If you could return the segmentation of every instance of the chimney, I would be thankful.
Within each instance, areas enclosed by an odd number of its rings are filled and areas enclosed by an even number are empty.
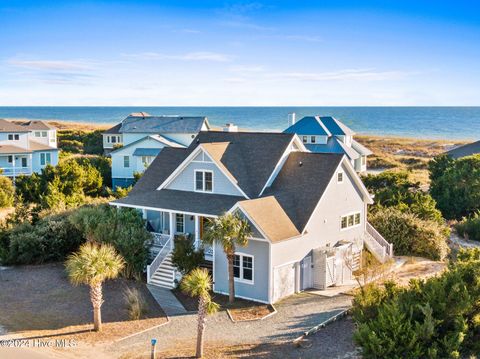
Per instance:
[[[232,123],[227,123],[223,129],[224,132],[238,132],[238,126],[237,126]]]
[[[289,113],[288,116],[288,125],[291,126],[294,124],[295,124],[296,119],[296,115],[293,111],[293,113]]]

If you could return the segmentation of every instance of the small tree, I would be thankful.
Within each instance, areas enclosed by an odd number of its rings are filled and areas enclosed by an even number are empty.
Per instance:
[[[234,261],[236,248],[239,246],[244,248],[248,243],[248,239],[252,234],[248,221],[242,218],[238,214],[226,213],[221,216],[210,220],[205,231],[203,241],[208,244],[214,245],[215,240],[219,241],[226,255],[228,263],[229,283],[229,303],[233,303],[235,298],[234,277]]]
[[[175,245],[172,254],[171,260],[174,265],[183,275],[187,274],[192,270],[200,266],[204,259],[204,251],[201,247],[197,250],[195,249],[194,240],[192,236],[175,236]]]
[[[15,190],[12,181],[8,178],[1,175],[1,172],[0,175],[0,208],[7,207],[12,207],[14,203],[14,198]]]
[[[101,308],[103,301],[102,285],[105,280],[117,278],[124,265],[124,260],[115,250],[112,245],[103,244],[99,245],[90,241],[81,246],[78,252],[69,256],[66,262],[66,268],[70,280],[74,285],[85,284],[90,286],[90,298],[92,303],[94,314],[94,331],[101,331],[102,326],[101,313]]]
[[[196,268],[184,277],[181,283],[181,290],[189,295],[193,297],[198,297],[198,317],[197,338],[196,357],[200,359],[203,355],[203,336],[205,328],[207,315],[215,313],[219,307],[217,303],[213,302],[210,293],[212,285],[211,277],[206,269]]]

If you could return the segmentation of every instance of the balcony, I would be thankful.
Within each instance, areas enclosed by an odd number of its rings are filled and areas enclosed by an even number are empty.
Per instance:
[[[5,176],[12,177],[22,175],[31,175],[32,173],[32,169],[28,167],[3,167],[5,168],[0,168],[1,173]]]

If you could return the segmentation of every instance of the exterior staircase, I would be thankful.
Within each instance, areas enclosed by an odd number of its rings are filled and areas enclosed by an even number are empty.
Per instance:
[[[173,245],[173,238],[169,236],[154,234],[155,239],[154,244],[151,248],[151,257],[153,257],[151,264],[147,266],[147,283],[156,286],[171,289],[175,287],[175,269],[171,261]]]
[[[369,223],[367,222],[366,230],[364,238],[364,243],[366,247],[372,254],[376,259],[382,263],[386,262],[393,257],[393,245],[385,240],[381,234],[376,231],[374,227]]]

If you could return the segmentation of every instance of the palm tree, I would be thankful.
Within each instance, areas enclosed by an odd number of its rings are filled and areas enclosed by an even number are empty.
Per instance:
[[[215,313],[219,307],[217,303],[213,302],[210,293],[212,286],[212,280],[207,270],[203,268],[195,268],[183,278],[180,286],[182,291],[193,297],[198,297],[198,317],[197,338],[196,357],[200,359],[203,355],[203,337],[206,321],[206,315]]]
[[[81,246],[78,252],[69,256],[65,264],[69,278],[73,285],[85,284],[90,286],[90,297],[94,311],[94,331],[101,331],[102,326],[101,315],[101,305],[103,304],[102,285],[105,280],[116,278],[124,266],[124,260],[115,250],[113,246],[106,244],[98,244],[91,242],[87,242]]]
[[[214,245],[215,240],[219,241],[226,255],[228,263],[229,283],[229,303],[233,303],[235,298],[234,277],[234,261],[236,248],[239,246],[244,248],[248,243],[248,239],[252,233],[248,221],[242,218],[238,214],[226,213],[221,216],[210,220],[203,237],[203,241],[210,245]]]

